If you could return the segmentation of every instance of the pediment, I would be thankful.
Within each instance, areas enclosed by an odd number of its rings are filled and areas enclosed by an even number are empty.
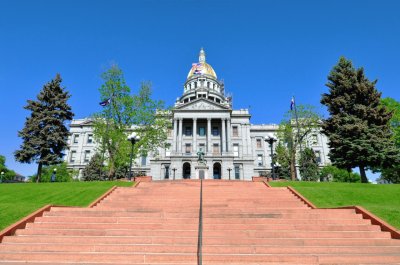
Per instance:
[[[198,111],[205,110],[228,110],[229,108],[228,106],[224,106],[218,103],[213,102],[209,100],[202,99],[198,99],[198,100],[193,101],[180,105],[182,106],[178,106],[174,109],[181,110],[200,110]]]

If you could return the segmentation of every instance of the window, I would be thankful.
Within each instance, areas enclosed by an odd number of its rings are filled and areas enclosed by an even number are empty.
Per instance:
[[[257,157],[257,164],[258,166],[262,166],[263,164],[263,155],[262,154],[258,154]]]
[[[212,131],[212,135],[214,136],[218,136],[219,134],[219,128],[217,127],[213,127]]]
[[[147,160],[147,156],[142,156],[141,159],[141,164],[142,166],[146,166]]]
[[[89,162],[90,158],[90,150],[85,150],[84,155],[84,162]]]
[[[239,155],[239,145],[238,144],[234,144],[233,147],[233,152],[235,157],[238,157]]]
[[[89,144],[93,143],[93,135],[92,134],[88,134],[87,140],[87,144]]]
[[[199,127],[199,136],[205,136],[205,127]]]
[[[320,151],[314,151],[316,157],[316,161],[319,165],[322,161],[321,160],[321,155]]]
[[[207,82],[207,88],[210,88],[210,82]]]
[[[205,152],[205,144],[201,143],[200,145],[199,143],[199,151]]]
[[[194,82],[194,83],[195,86],[193,87],[197,88],[197,82]]]
[[[239,165],[235,165],[234,168],[235,179],[238,179],[236,180],[240,179],[240,169]]]
[[[76,158],[76,151],[72,150],[74,151],[71,151],[70,156],[70,161],[71,163],[75,162]]]
[[[191,152],[191,144],[186,144],[185,147],[185,152],[186,154],[190,154]]]
[[[214,154],[218,154],[219,152],[219,144],[213,144],[213,152]]]
[[[78,134],[74,134],[73,139],[73,143],[76,144],[78,143],[79,139],[79,135]]]
[[[233,126],[232,129],[232,133],[233,137],[238,137],[239,135],[238,131],[238,127],[237,126]]]
[[[261,139],[256,139],[256,147],[258,148],[262,148],[262,144]]]
[[[191,127],[185,127],[185,136],[191,136],[192,134],[192,132]]]

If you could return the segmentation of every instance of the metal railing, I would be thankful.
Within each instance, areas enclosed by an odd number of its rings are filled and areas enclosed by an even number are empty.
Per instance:
[[[201,177],[200,182],[200,198],[199,217],[198,236],[197,255],[197,263],[198,265],[202,265],[202,243],[203,225],[203,197],[203,180]]]

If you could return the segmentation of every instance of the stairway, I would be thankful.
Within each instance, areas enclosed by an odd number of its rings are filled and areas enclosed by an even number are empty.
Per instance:
[[[159,181],[142,183],[136,188],[118,188],[94,208],[74,208],[54,207],[21,230],[17,230],[16,235],[5,237],[0,245],[0,264],[157,264],[197,264],[197,252],[200,181]],[[373,225],[350,209],[310,209],[285,188],[268,188],[261,182],[219,181],[203,181],[203,264],[297,264],[400,264],[400,240],[391,239],[389,233],[380,231],[379,227]]]

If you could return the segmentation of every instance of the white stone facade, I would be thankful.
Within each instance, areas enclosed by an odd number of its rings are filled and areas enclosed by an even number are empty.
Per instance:
[[[184,86],[184,93],[176,102],[171,114],[172,129],[168,137],[169,149],[159,149],[157,155],[150,154],[146,157],[137,158],[133,166],[134,170],[145,171],[147,175],[151,175],[154,180],[192,178],[199,178],[198,158],[197,152],[201,150],[205,155],[206,165],[201,174],[208,178],[251,180],[253,176],[259,176],[260,172],[266,172],[271,171],[271,147],[265,140],[266,136],[274,135],[279,127],[273,124],[254,125],[250,123],[250,112],[246,109],[232,110],[231,98],[225,96],[224,85],[217,77],[211,66],[205,62],[205,52],[201,50],[198,63],[192,66]],[[70,168],[82,170],[96,150],[96,144],[93,140],[93,134],[90,119],[73,120],[70,127],[69,149],[66,156],[66,160]],[[327,137],[319,132],[312,133],[307,145],[315,151],[321,166],[329,164]]]

